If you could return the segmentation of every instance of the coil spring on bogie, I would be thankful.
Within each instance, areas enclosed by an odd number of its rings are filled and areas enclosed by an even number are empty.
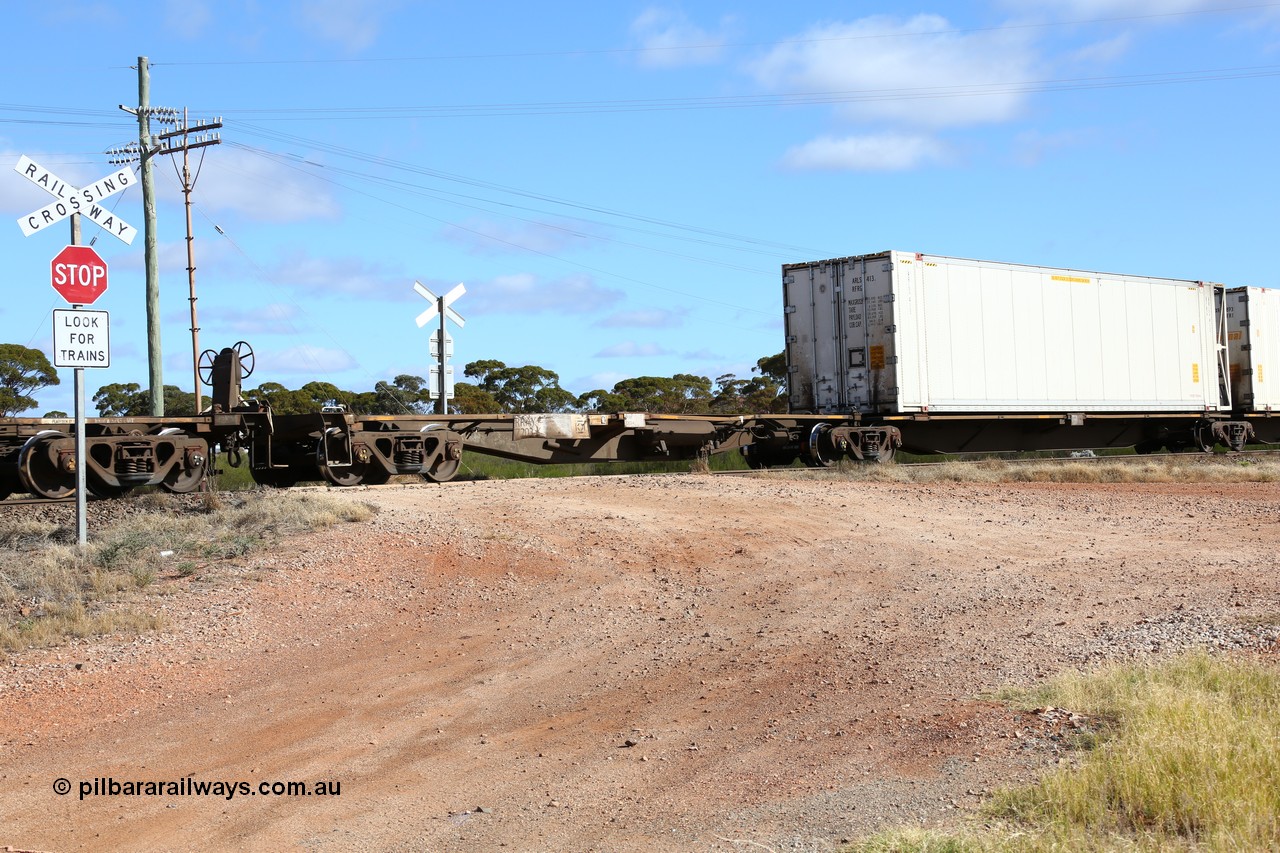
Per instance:
[[[425,453],[421,447],[414,448],[404,448],[400,449],[395,452],[393,462],[398,466],[420,466],[424,463]]]
[[[145,474],[152,472],[152,467],[150,459],[145,457],[123,457],[117,460],[116,469],[117,474]]]

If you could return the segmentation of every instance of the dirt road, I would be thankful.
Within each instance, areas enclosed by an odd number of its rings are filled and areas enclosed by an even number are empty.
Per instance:
[[[885,825],[955,820],[993,787],[1028,778],[1056,758],[1048,721],[978,698],[1001,684],[1029,685],[1061,668],[1198,643],[1276,652],[1280,485],[1187,486],[921,485],[688,476],[461,483],[340,492],[381,508],[375,519],[203,572],[150,599],[168,618],[166,631],[134,640],[88,644],[16,657],[0,668],[0,845],[39,850],[761,850],[834,850],[844,840]],[[272,796],[272,782],[340,784],[339,795]],[[115,782],[180,786],[158,795],[93,795]],[[235,796],[191,794],[195,783],[230,782]]]

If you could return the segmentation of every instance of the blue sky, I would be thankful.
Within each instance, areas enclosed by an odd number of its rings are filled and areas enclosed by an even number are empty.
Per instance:
[[[468,324],[455,332],[457,368],[483,357],[552,368],[575,394],[639,375],[747,373],[758,358],[782,350],[780,264],[890,249],[1275,287],[1280,4],[1201,0],[1002,0],[908,4],[880,2],[467,3],[400,0],[83,2],[7,5],[6,94],[0,101],[0,261],[5,279],[0,341],[51,350],[51,310],[65,305],[49,284],[49,261],[69,239],[63,226],[25,238],[15,220],[51,199],[12,170],[23,154],[79,187],[114,171],[103,151],[137,138],[136,120],[117,105],[137,106],[137,57],[150,59],[152,104],[223,118],[222,144],[195,153],[194,231],[201,350],[249,340],[258,358],[253,378],[297,387],[318,378],[358,391],[401,373],[427,374],[428,333],[413,322],[425,304],[411,286],[468,287],[456,307]],[[110,290],[93,306],[112,312],[112,368],[85,371],[89,394],[108,382],[147,382],[142,236],[128,247],[87,221],[83,233],[110,265]],[[184,216],[173,158],[156,160],[164,382],[192,388]],[[39,410],[72,409],[71,370],[39,396]],[[142,196],[136,188],[111,198],[118,216],[142,229]]]

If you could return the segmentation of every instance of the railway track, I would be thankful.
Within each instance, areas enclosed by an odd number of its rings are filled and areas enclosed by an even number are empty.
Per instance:
[[[1275,458],[1276,450],[1259,450],[1257,451],[1245,451],[1228,454],[1213,454],[1190,452],[1168,452],[1127,455],[1058,456],[1023,459],[986,456],[981,458],[965,459],[952,459],[940,461],[901,462],[897,464],[913,467],[933,467],[950,464],[979,464],[997,462],[1028,464],[1039,463],[1075,462],[1084,463],[1119,462],[1124,464],[1162,459],[1175,459],[1191,462],[1201,462],[1206,463],[1221,460],[1236,460],[1252,458]]]
[[[948,459],[937,461],[906,461],[899,459],[892,464],[905,469],[917,469],[934,468],[948,465],[975,466],[996,462],[1012,465],[1075,463],[1094,464],[1104,462],[1130,464],[1155,460],[1174,459],[1193,464],[1211,464],[1217,462],[1280,458],[1280,449],[1272,450],[1255,450],[1229,454],[1205,454],[1190,452],[1173,453],[1169,452],[1135,455],[1060,456],[1030,458],[1008,458],[985,455],[976,458]],[[711,471],[712,475],[725,477],[746,476],[767,472],[788,475],[811,471],[836,470],[837,466],[828,469],[803,466],[791,466],[763,469],[746,469]],[[74,496],[53,499],[30,497],[11,497],[0,502],[0,508],[74,503]],[[317,483],[295,487],[302,489],[328,489],[329,485]],[[109,501],[113,499],[90,495],[90,502]],[[594,474],[590,476],[627,476],[622,474]],[[388,488],[403,488],[400,483],[388,484]],[[376,484],[363,484],[364,488],[381,488]],[[665,476],[687,476],[683,473],[672,473]],[[860,463],[867,466],[875,463]],[[466,481],[465,475],[459,480]]]
[[[904,468],[933,468],[950,465],[974,466],[996,462],[1008,464],[1069,463],[1080,463],[1091,464],[1105,462],[1128,464],[1165,459],[1175,459],[1190,463],[1212,463],[1220,461],[1237,461],[1245,459],[1280,459],[1280,450],[1255,450],[1224,454],[1212,454],[1189,452],[1168,452],[1128,455],[1057,456],[1030,458],[1011,458],[986,455],[974,458],[953,458],[935,461],[905,461],[899,458],[892,464]],[[716,476],[739,476],[761,473],[758,469],[712,471]],[[794,466],[764,469],[776,473],[787,473],[824,469]]]

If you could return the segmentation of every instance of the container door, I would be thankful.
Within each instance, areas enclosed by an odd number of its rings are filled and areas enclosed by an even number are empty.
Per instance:
[[[795,412],[821,413],[841,410],[843,398],[842,363],[840,356],[843,338],[840,320],[839,260],[784,267],[784,293],[791,408]]]
[[[1224,304],[1229,366],[1229,378],[1233,400],[1239,405],[1247,409],[1252,407],[1253,395],[1250,380],[1251,371],[1250,356],[1250,345],[1247,339],[1249,296],[1247,288],[1235,288],[1227,291]]]
[[[796,413],[817,412],[813,389],[815,370],[812,331],[813,326],[811,289],[812,285],[812,267],[805,265],[788,265],[783,267],[784,325],[788,371],[789,410]]]
[[[869,346],[866,321],[867,304],[864,277],[867,262],[865,258],[851,260],[844,265],[842,288],[844,299],[844,322],[845,336],[843,350],[845,358],[845,397],[850,411],[868,412],[871,404],[872,386],[870,381]]]
[[[845,410],[843,346],[844,334],[841,321],[842,271],[845,264],[842,260],[820,263],[814,270],[812,294],[813,305],[815,364],[814,392],[818,412],[840,412]]]

